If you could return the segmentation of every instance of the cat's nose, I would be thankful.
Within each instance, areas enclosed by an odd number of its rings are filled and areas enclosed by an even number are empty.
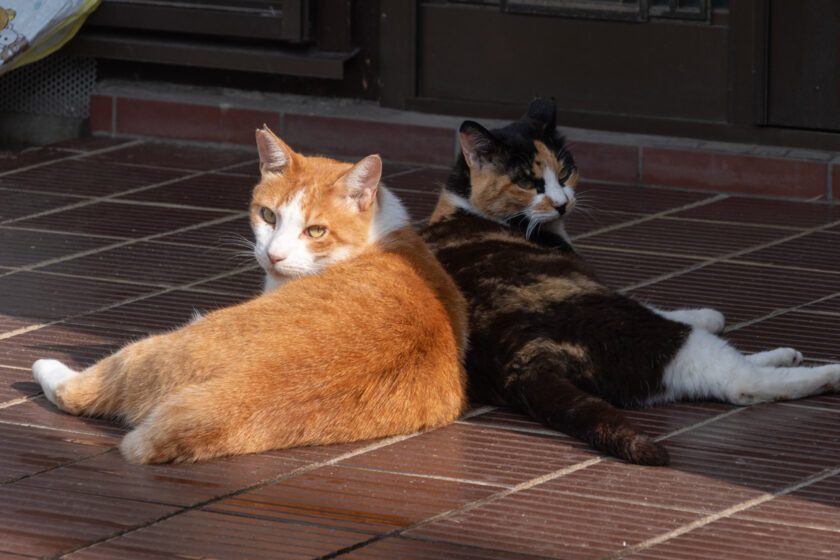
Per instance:
[[[276,264],[281,261],[285,260],[286,256],[284,255],[279,255],[272,253],[268,253],[268,255],[269,259],[272,264]]]
[[[567,203],[564,203],[559,205],[555,205],[555,209],[561,216],[565,214],[567,209]]]

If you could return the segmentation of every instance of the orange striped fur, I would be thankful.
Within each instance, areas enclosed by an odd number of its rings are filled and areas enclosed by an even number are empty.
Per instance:
[[[409,225],[380,214],[394,211],[396,198],[378,183],[382,164],[374,155],[354,165],[323,158],[300,156],[265,129],[257,132],[263,176],[254,193],[252,220],[257,228],[263,207],[277,208],[298,195],[305,228],[314,223],[327,228],[327,233],[315,240],[302,233],[298,240],[328,266],[295,279],[271,268],[266,294],[239,305],[215,311],[177,330],[138,341],[78,374],[53,360],[40,360],[32,367],[46,394],[59,408],[71,414],[118,416],[135,428],[121,441],[121,452],[132,462],[196,461],[222,455],[251,453],[277,448],[347,442],[429,429],[454,421],[465,407],[465,375],[462,365],[467,325],[465,303],[453,282]]]

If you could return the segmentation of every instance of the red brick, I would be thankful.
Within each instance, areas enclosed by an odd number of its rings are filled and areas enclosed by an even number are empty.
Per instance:
[[[280,127],[279,114],[274,112],[160,101],[125,98],[117,98],[116,131],[123,133],[194,140],[252,144],[254,140],[254,130],[266,123],[277,131]]]
[[[569,146],[574,156],[580,172],[581,178],[585,180],[595,180],[637,183],[639,178],[638,161],[638,148],[634,146],[628,146],[612,144],[589,142],[569,142]]]
[[[454,164],[455,146],[455,131],[446,128],[368,121],[353,119],[287,114],[284,119],[284,139],[296,150],[348,156],[361,156],[376,153],[387,159],[444,165]]]
[[[109,96],[97,95],[95,94],[90,97],[90,127],[92,131],[108,132],[109,133],[113,132],[113,98]]]
[[[644,148],[642,178],[644,184],[693,188],[748,194],[777,195],[804,198],[826,197],[826,163],[776,159],[742,155],[650,148]]]

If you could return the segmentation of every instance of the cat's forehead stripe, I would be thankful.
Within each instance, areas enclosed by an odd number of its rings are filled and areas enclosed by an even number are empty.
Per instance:
[[[542,176],[543,169],[550,169],[556,173],[558,173],[564,168],[564,164],[556,156],[543,142],[536,140],[534,144],[536,152],[533,164],[533,171],[536,176]]]

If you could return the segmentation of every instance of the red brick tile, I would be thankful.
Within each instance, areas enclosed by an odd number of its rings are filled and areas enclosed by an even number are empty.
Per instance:
[[[222,307],[231,306],[243,300],[242,296],[212,294],[178,290],[154,296],[73,319],[71,324],[94,325],[112,325],[125,330],[135,330],[145,334],[177,328],[189,322],[195,313],[206,313]]]
[[[128,431],[128,427],[118,421],[106,419],[71,415],[60,410],[46,399],[42,394],[30,400],[0,409],[0,422],[71,432],[78,434],[88,434],[101,438],[112,437],[114,445]],[[40,393],[40,388],[32,377],[31,370],[26,369],[28,376]]]
[[[9,190],[0,188],[0,222],[22,218],[28,215],[51,210],[80,200],[70,196],[35,193],[30,191],[16,190]],[[4,184],[0,178],[0,185]]]
[[[638,183],[639,179],[638,160],[638,148],[634,146],[629,146],[591,142],[574,141],[569,143],[569,147],[573,154],[581,176],[584,180],[625,182],[630,183]]]
[[[767,319],[727,333],[727,338],[734,342],[738,348],[748,352],[756,352],[776,347],[793,347],[803,353],[806,359],[816,359],[840,361],[840,317],[813,313],[789,312]]]
[[[431,194],[437,197],[445,184],[449,173],[449,169],[431,168],[426,167],[412,170],[384,179],[384,184],[391,189],[419,191],[425,193]]]
[[[249,177],[231,174],[208,173],[173,182],[157,187],[126,195],[120,198],[132,200],[167,203],[230,210],[247,210],[250,204],[252,191],[256,183]]]
[[[603,183],[584,181],[577,189],[577,207],[582,210],[618,212],[642,214],[651,214],[675,209],[710,198],[715,195],[703,193],[673,190],[635,185],[612,185]]]
[[[63,557],[74,560],[108,560],[116,558],[130,558],[136,560],[161,560],[169,558],[262,559],[273,559],[306,560],[323,557],[333,551],[349,547],[368,538],[365,534],[353,531],[297,524],[279,523],[248,517],[227,515],[202,511],[192,511],[117,538]]]
[[[598,456],[584,444],[559,432],[541,433],[523,433],[470,423],[458,423],[430,432],[418,438],[413,438],[348,459],[345,464],[360,467],[437,476],[496,485],[515,485]]]
[[[257,150],[223,147],[191,146],[175,145],[161,141],[149,141],[100,153],[96,153],[89,156],[89,160],[104,161],[153,167],[174,168],[182,170],[208,171],[229,167],[239,167],[246,162],[254,162],[248,164],[255,166],[258,157]],[[137,173],[136,168],[131,172]]]
[[[735,515],[737,518],[789,524],[795,526],[834,531],[840,526],[840,475],[834,475],[763,503],[745,510]]]
[[[286,114],[284,118],[284,139],[295,151],[354,156],[359,157],[376,153],[387,159],[444,165],[451,165],[454,161],[455,131],[450,129],[330,117]]]
[[[5,154],[0,154],[0,174],[30,166],[39,164],[54,160],[67,158],[77,155],[72,152],[51,147],[39,147],[28,149],[17,153]]]
[[[69,260],[43,267],[44,271],[81,276],[137,282],[158,286],[175,287],[209,278],[233,270],[236,257],[230,251],[181,245],[147,242],[140,242]]]
[[[303,462],[288,458],[265,455],[245,455],[226,457],[195,463],[148,465],[139,465],[128,463],[116,450],[40,474],[36,477],[16,483],[23,486],[94,495],[146,503],[154,503],[187,507],[225,496],[237,490],[253,486],[290,473],[303,466]],[[118,440],[112,438],[112,443],[116,444]]]
[[[816,474],[837,466],[837,458],[840,454],[840,441],[836,436],[837,410],[785,405],[774,403],[743,408],[728,416],[670,438],[667,443],[672,459],[671,468],[713,478],[719,481],[743,486],[765,492],[776,492],[805,480]]]
[[[12,424],[1,424],[0,429],[0,445],[4,451],[0,459],[0,482],[5,483],[16,480],[22,477],[54,468],[83,458],[101,454],[115,445],[117,441],[113,438],[52,429],[44,429]]]
[[[403,528],[458,507],[486,497],[496,492],[495,488],[455,481],[416,477],[337,466],[328,466],[292,477],[256,490],[246,492],[217,502],[206,507],[208,511],[253,517],[277,522],[313,525],[376,534],[380,534]]]
[[[203,222],[223,218],[228,214],[212,210],[132,204],[127,202],[105,201],[82,206],[16,222],[16,226],[60,232],[107,236],[124,239],[145,237],[150,235],[161,234],[191,226],[195,226]]]
[[[607,557],[628,547],[701,518],[701,514],[639,504],[608,500],[597,497],[569,495],[540,486],[507,496],[466,512],[408,531],[407,535],[444,542],[483,547],[491,543],[494,549],[571,560],[587,560]]]
[[[828,232],[816,232],[768,248],[748,253],[738,257],[739,261],[757,262],[789,267],[800,267],[804,269],[834,272],[840,272],[840,233]],[[807,277],[808,272],[802,271],[800,275]]]
[[[114,129],[113,116],[114,97],[108,96],[93,94],[90,98],[90,127],[91,131],[112,133]]]
[[[644,280],[654,278],[667,273],[676,272],[700,261],[688,258],[654,255],[647,255],[642,258],[637,254],[586,246],[586,240],[582,240],[578,248],[587,261],[591,265],[602,282],[615,289],[620,289]]]
[[[840,547],[840,532],[798,527],[790,527],[773,523],[764,523],[728,518],[719,520],[664,542],[646,550],[622,557],[634,560],[707,560],[711,558],[733,560],[765,560],[769,558],[783,558],[787,560],[802,560],[825,559],[835,557]]]
[[[586,237],[579,242],[582,245],[616,249],[642,250],[658,254],[666,254],[696,258],[721,256],[765,244],[788,236],[792,233],[788,230],[758,226],[745,226],[727,223],[714,224],[703,222],[686,221],[669,218],[655,218],[641,223]]]
[[[456,560],[547,560],[546,556],[537,556],[493,549],[495,542],[489,541],[481,547],[439,542],[428,541],[415,538],[400,537],[383,539],[340,556],[341,560],[392,560],[396,559],[405,560],[433,560],[437,559]]]
[[[831,181],[832,187],[832,201],[836,201],[840,200],[840,164],[832,164],[832,177]]]
[[[125,98],[117,98],[116,133],[140,134],[149,136],[246,144],[250,145],[254,143],[255,129],[265,124],[279,131],[279,114],[275,112],[191,104],[162,101]]]
[[[87,312],[131,298],[155,291],[153,287],[136,284],[132,285],[93,280],[85,278],[69,278],[36,272],[19,272],[9,275],[0,277],[0,315],[16,317],[35,321],[54,320],[69,316]]]
[[[805,202],[742,197],[733,196],[726,199],[703,205],[673,214],[672,217],[700,219],[803,228],[813,228],[840,220],[840,206],[817,201]]]
[[[0,535],[3,551],[24,554],[28,557],[57,557],[63,553],[118,534],[134,527],[150,523],[174,511],[173,507],[106,498],[96,496],[21,486],[14,484],[0,488]]]
[[[192,289],[199,290],[209,290],[227,293],[247,298],[253,297],[262,293],[265,277],[265,272],[258,267],[241,273],[210,281],[201,283],[194,285]]]
[[[114,241],[104,238],[69,234],[6,228],[0,228],[0,245],[4,248],[0,256],[0,264],[10,267],[26,266],[92,249],[106,245]]]
[[[95,160],[84,158],[75,158],[21,171],[0,177],[0,186],[30,191],[50,192],[61,195],[86,196],[103,196],[173,180],[186,175],[184,171],[168,169],[140,168],[122,165],[118,162]],[[92,158],[106,157],[103,153]]]
[[[33,379],[30,369],[15,368],[4,366],[0,366],[0,404],[6,403],[40,393],[40,387]],[[15,407],[7,407],[0,410],[0,414],[1,412]]]
[[[704,475],[668,468],[648,468],[610,460],[589,466],[542,484],[538,488],[569,495],[584,496],[619,502],[627,502],[643,505],[684,510],[704,514],[712,514],[732,506],[763,495],[762,491],[725,481],[719,481]]]
[[[123,344],[137,338],[137,333],[121,331],[113,327],[103,328],[75,325],[71,326],[61,325],[53,325],[0,340],[0,364],[20,368],[29,368],[39,358],[51,358],[61,360],[71,368],[81,369],[118,350]]]
[[[764,194],[803,198],[825,197],[826,192],[826,163],[775,159],[741,155],[686,151],[655,148],[643,148],[643,159],[642,182],[646,184],[706,189],[748,194]]]
[[[821,272],[809,273],[807,282],[800,276],[788,270],[723,262],[634,290],[630,294],[643,301],[666,308],[713,307],[724,313],[730,325],[746,320],[755,319],[780,309],[806,304],[819,298],[840,292],[840,275]]]

